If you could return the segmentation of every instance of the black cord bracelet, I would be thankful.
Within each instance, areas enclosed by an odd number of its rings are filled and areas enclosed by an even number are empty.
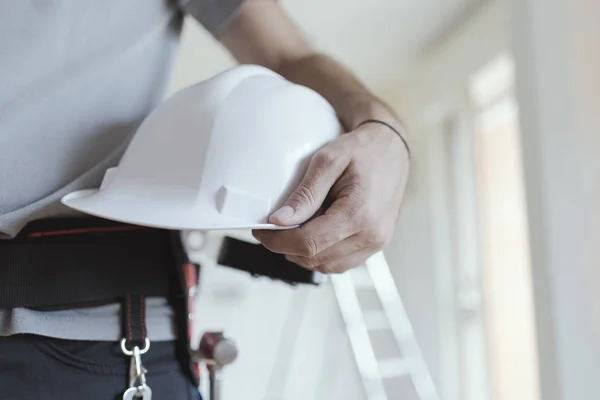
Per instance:
[[[410,159],[411,155],[411,151],[409,146],[406,140],[399,131],[389,124],[388,123],[381,120],[373,119],[367,119],[358,124],[355,129],[356,129],[368,123],[376,123],[381,124],[387,127],[397,134],[402,141],[404,145],[405,146],[409,156]]]

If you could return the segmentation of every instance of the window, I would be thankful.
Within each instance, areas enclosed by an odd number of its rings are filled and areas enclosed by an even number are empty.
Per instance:
[[[453,272],[455,336],[460,380],[457,397],[463,400],[539,400],[537,372],[537,360],[526,207],[521,157],[518,106],[513,94],[514,70],[512,59],[503,54],[474,75],[468,83],[464,102],[450,113],[443,126],[446,158],[445,179],[450,225],[449,252]]]
[[[518,120],[518,108],[513,92],[513,62],[508,56],[501,56],[473,77],[469,90],[474,112],[474,140],[476,183],[477,213],[481,262],[483,302],[491,396],[494,400],[534,400],[539,398],[537,383],[537,358],[534,327],[534,319],[526,206]]]

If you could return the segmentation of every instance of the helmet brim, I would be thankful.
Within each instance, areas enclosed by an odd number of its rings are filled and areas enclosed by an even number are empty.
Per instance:
[[[87,189],[73,192],[66,195],[60,200],[64,205],[82,213],[106,219],[135,225],[172,230],[290,230],[299,226],[283,226],[267,223],[252,224],[229,217],[219,216],[218,221],[213,221],[202,213],[187,207],[174,206],[167,204],[161,204],[151,200],[133,197],[124,199],[115,199],[110,196],[102,196],[101,190],[95,189]]]

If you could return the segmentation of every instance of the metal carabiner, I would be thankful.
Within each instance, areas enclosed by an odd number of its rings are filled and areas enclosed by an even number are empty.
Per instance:
[[[123,395],[123,400],[132,400],[136,399],[151,400],[152,396],[152,390],[147,386],[145,387],[132,387],[126,390]]]
[[[132,350],[128,350],[126,346],[126,340],[122,339],[121,344],[121,348],[124,354],[131,357],[130,361],[129,376],[129,388],[123,393],[123,400],[141,399],[146,400],[151,400],[152,392],[150,388],[147,384],[145,375],[148,371],[144,367],[140,356],[149,350],[150,346],[150,341],[146,337],[144,348],[140,349],[138,346],[134,346]]]

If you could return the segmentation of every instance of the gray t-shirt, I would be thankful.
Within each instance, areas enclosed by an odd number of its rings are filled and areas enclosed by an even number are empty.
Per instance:
[[[62,196],[74,190],[98,187],[106,169],[116,164],[140,122],[163,98],[178,45],[183,12],[190,13],[212,32],[225,27],[244,0],[92,0],[80,1],[60,0],[0,1],[0,239],[10,239],[30,220],[70,213],[59,201]],[[0,310],[0,336],[27,332],[72,339],[119,340],[118,305],[49,313],[22,309]],[[148,299],[148,332],[156,340],[172,340],[171,311],[163,299]]]

